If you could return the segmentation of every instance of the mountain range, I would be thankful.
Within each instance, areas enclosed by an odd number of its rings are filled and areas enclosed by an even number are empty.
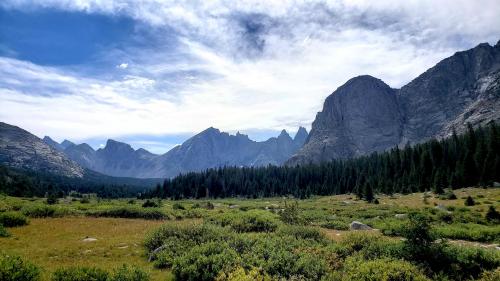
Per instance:
[[[381,80],[367,75],[352,78],[326,98],[322,111],[317,114],[306,143],[286,164],[293,165],[322,162],[334,159],[355,157],[408,144],[420,143],[433,138],[439,139],[450,136],[454,131],[458,133],[465,132],[468,123],[475,127],[500,120],[500,42],[493,46],[483,43],[470,50],[459,52],[443,60],[400,89],[393,89]]]
[[[14,168],[44,171],[69,177],[83,177],[87,171],[116,177],[157,178],[173,177],[179,174],[224,166],[250,167],[272,165],[298,165],[361,156],[377,151],[423,142],[432,138],[445,138],[456,132],[465,132],[468,123],[475,127],[500,120],[500,42],[494,46],[484,43],[466,51],[458,52],[442,61],[399,89],[393,89],[381,80],[368,75],[352,78],[326,98],[322,111],[317,113],[309,134],[301,126],[293,140],[284,129],[280,135],[259,143],[242,134],[231,135],[214,128],[208,128],[162,155],[153,154],[143,149],[134,149],[128,144],[109,139],[104,148],[95,150],[87,144],[76,144],[66,140],[60,144],[49,137],[41,139],[20,128],[0,122],[0,163]]]
[[[302,147],[308,135],[306,129],[301,127],[293,139],[284,129],[278,137],[274,137],[262,142],[252,141],[247,135],[241,134],[231,135],[214,128],[209,128],[196,135],[162,155],[153,154],[142,148],[135,150],[128,144],[109,139],[104,148],[95,150],[86,143],[78,145],[66,140],[59,144],[47,136],[43,138],[43,142],[66,155],[70,159],[74,161],[83,167],[107,175],[118,177],[154,178],[172,177],[182,173],[204,170],[210,168],[225,166],[244,166],[249,167],[254,166],[281,165]]]

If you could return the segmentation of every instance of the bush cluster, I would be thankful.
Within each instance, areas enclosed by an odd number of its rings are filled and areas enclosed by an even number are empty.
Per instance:
[[[0,254],[0,280],[5,281],[34,281],[39,280],[40,276],[40,272],[39,268],[29,262],[25,261],[17,256],[13,256],[2,254]]]
[[[22,214],[18,212],[3,212],[5,213],[0,213],[0,225],[2,225],[6,227],[13,227],[27,225],[28,223],[28,219]]]
[[[276,215],[268,211],[260,210],[250,210],[245,212],[231,212],[220,214],[214,215],[207,219],[211,222],[223,226],[229,226],[234,230],[238,232],[272,232],[276,230],[279,223],[277,219]]]
[[[124,218],[132,218],[137,219],[137,218],[154,220],[169,219],[168,215],[159,209],[145,209],[129,206],[124,207],[116,207],[105,209],[93,211],[88,213],[89,216],[98,217],[103,217]]]

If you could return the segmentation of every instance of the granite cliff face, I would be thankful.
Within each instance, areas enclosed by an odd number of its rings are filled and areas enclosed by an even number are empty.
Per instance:
[[[307,137],[307,131],[301,127],[293,140],[284,129],[278,137],[274,137],[262,142],[257,142],[249,139],[247,135],[239,134],[231,135],[214,128],[210,128],[196,135],[162,155],[153,154],[143,149],[134,150],[130,145],[113,140],[108,140],[104,148],[95,150],[87,144],[76,145],[68,141],[64,147],[48,137],[44,138],[46,142],[56,149],[60,149],[70,158],[84,167],[106,175],[121,177],[149,178],[172,177],[182,173],[204,170],[210,168],[225,166],[250,166],[281,165],[303,145]]]
[[[66,155],[50,146],[34,135],[18,127],[0,122],[0,163],[15,168],[41,171],[71,177],[78,177],[80,178],[84,176],[84,169],[76,163],[68,158]]]
[[[340,158],[348,158],[368,154],[375,151],[381,151],[397,146],[422,142],[432,138],[440,138],[450,136],[454,130],[459,133],[464,131],[468,123],[477,126],[500,120],[500,42],[493,46],[481,44],[470,50],[457,53],[439,63],[400,89],[392,89],[380,80],[369,76],[360,76],[352,79],[332,93],[325,101],[323,110],[317,114],[308,139],[303,148],[286,162],[287,165],[314,163]]]

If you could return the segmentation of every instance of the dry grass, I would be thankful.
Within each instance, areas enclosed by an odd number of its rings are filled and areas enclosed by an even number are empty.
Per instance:
[[[44,280],[48,280],[51,272],[60,267],[73,266],[96,266],[110,270],[125,264],[137,265],[150,273],[154,280],[166,280],[170,273],[157,270],[147,263],[143,242],[147,232],[159,226],[164,222],[158,221],[130,219],[72,217],[63,218],[31,219],[29,226],[10,228],[11,237],[0,239],[0,248],[4,251],[17,254],[29,260],[43,268],[43,274]],[[85,237],[91,237],[99,240],[92,242],[82,242]]]

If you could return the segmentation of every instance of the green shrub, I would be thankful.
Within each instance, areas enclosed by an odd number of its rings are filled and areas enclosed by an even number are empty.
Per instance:
[[[261,269],[255,267],[251,267],[250,270],[245,270],[243,267],[239,266],[232,271],[228,273],[226,272],[222,272],[217,276],[216,281],[272,281],[273,279]]]
[[[0,226],[0,237],[9,237],[10,235],[8,231],[6,229],[1,223]]]
[[[109,277],[109,273],[106,271],[99,268],[93,267],[70,267],[68,268],[59,269],[54,272],[52,276],[52,281],[107,281]]]
[[[438,237],[452,239],[457,239],[473,241],[488,242],[500,242],[500,225],[490,226],[471,223],[456,223],[448,225],[434,227],[433,231]]]
[[[321,227],[329,229],[342,230],[348,230],[349,228],[349,223],[343,221],[337,220],[333,220],[335,221],[329,221],[325,223],[322,224]]]
[[[177,202],[173,204],[172,208],[175,210],[185,210],[185,207],[181,204]]]
[[[88,215],[96,217],[103,217],[126,218],[132,218],[136,219],[137,218],[154,220],[169,219],[168,215],[163,212],[159,209],[143,209],[135,207],[114,207],[112,208],[106,209],[89,212]]]
[[[496,281],[500,280],[500,267],[493,271],[490,271],[484,272],[479,280],[480,281]]]
[[[468,196],[465,201],[465,203],[464,201],[465,206],[473,206],[475,205],[475,201],[474,200],[471,196]]]
[[[20,213],[16,212],[5,212],[0,214],[0,224],[1,224],[6,227],[13,227],[26,225],[28,224],[28,220],[25,216]]]
[[[143,208],[145,208],[156,207],[154,208],[160,207],[159,204],[153,201],[148,199],[148,200],[145,201],[142,205]]]
[[[108,280],[109,281],[149,281],[150,279],[149,275],[146,272],[141,269],[137,267],[130,267],[126,265],[123,265],[123,266],[116,270],[114,272]]]
[[[177,280],[181,280],[196,281],[213,280],[218,276],[220,272],[230,272],[240,262],[238,254],[226,243],[220,242],[210,242],[193,247],[184,255],[174,260],[172,270]]]
[[[284,209],[279,212],[280,220],[285,223],[290,224],[300,224],[304,223],[304,219],[300,216],[300,208],[299,210],[298,202],[296,200],[295,202],[290,204],[285,201],[285,205]]]
[[[209,221],[222,226],[229,226],[233,229],[238,232],[271,232],[275,231],[278,226],[278,222],[275,215],[267,211],[259,210],[251,210],[246,212],[231,212],[220,214],[215,215],[208,218]]]
[[[30,263],[25,261],[19,257],[0,254],[0,280],[5,281],[31,281],[40,280],[40,270],[34,265]]]
[[[81,205],[82,204],[86,204],[90,203],[90,202],[89,198],[85,197],[81,199],[80,200]]]
[[[492,222],[499,223],[500,221],[500,213],[497,211],[496,210],[494,206],[489,206],[489,208],[487,212],[485,217],[488,222]]]
[[[38,205],[32,205],[26,206],[22,208],[22,213],[27,216],[33,218],[59,217],[63,217],[62,216],[71,214],[70,210],[54,206],[40,205],[36,204]]]
[[[408,262],[400,260],[389,259],[361,260],[353,258],[349,258],[346,262],[341,275],[337,280],[362,281],[380,280],[381,281],[405,280],[410,281],[428,281],[429,279],[414,265]]]
[[[307,239],[314,240],[319,242],[321,241],[325,241],[326,238],[324,234],[318,229],[313,227],[301,226],[283,226],[285,227],[281,227],[277,233],[278,235],[282,236],[286,235],[291,236],[297,239]]]
[[[164,245],[172,239],[177,239],[183,243],[186,243],[190,241],[194,244],[199,244],[211,241],[225,240],[231,237],[231,234],[228,230],[221,227],[209,224],[165,224],[148,234],[145,241],[145,245],[148,250],[152,251]]]

